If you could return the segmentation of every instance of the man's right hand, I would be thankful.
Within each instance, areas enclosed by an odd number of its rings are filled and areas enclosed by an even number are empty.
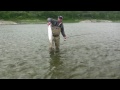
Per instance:
[[[50,22],[46,23],[49,25],[52,23]]]

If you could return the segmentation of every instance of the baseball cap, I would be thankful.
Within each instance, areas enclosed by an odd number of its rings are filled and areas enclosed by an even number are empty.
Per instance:
[[[63,17],[62,16],[58,16],[58,18],[63,19]]]

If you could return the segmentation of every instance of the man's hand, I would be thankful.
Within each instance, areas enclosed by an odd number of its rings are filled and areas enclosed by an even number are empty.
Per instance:
[[[64,40],[65,42],[67,37],[65,35]]]
[[[50,22],[46,23],[49,25],[52,23]]]

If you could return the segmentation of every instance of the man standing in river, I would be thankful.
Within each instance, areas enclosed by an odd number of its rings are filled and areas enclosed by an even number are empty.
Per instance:
[[[54,51],[54,44],[57,52],[59,51],[60,43],[60,31],[63,36],[65,40],[66,38],[66,37],[63,24],[62,22],[63,18],[62,16],[58,16],[58,20],[57,20],[50,18],[47,19],[48,23],[49,26],[51,23],[52,29],[53,38],[52,42],[52,46],[50,46],[49,50],[50,48],[50,52]]]

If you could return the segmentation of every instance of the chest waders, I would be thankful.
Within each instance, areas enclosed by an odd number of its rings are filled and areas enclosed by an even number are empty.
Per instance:
[[[60,36],[61,28],[57,26],[53,26],[52,29],[52,35],[53,33],[52,40],[52,45],[50,45],[50,52],[52,52],[53,50],[53,53],[55,48],[57,52],[58,50],[59,52],[60,42]]]

